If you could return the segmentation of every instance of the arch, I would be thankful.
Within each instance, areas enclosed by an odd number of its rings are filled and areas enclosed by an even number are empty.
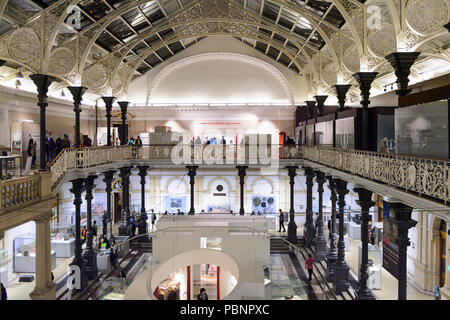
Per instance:
[[[259,178],[254,179],[250,186],[250,190],[247,191],[249,192],[253,192],[254,188],[258,181],[266,181],[271,187],[271,193],[273,194],[276,192],[275,183],[270,179],[266,177],[262,176],[258,177]]]
[[[151,84],[147,99],[152,96],[154,92],[165,78],[171,73],[187,65],[202,61],[219,60],[228,60],[248,63],[263,69],[271,73],[281,84],[286,95],[292,104],[294,103],[294,98],[292,90],[285,76],[276,68],[268,63],[256,58],[242,54],[232,53],[218,53],[210,53],[200,54],[182,59],[169,65],[156,75],[152,83]]]
[[[269,44],[282,52],[282,48],[278,45],[270,41],[265,40],[253,35],[243,34],[235,32],[234,33],[224,32],[211,32],[213,33],[203,32],[205,33],[190,34],[186,34],[173,38],[158,45],[147,49],[134,65],[127,71],[128,77],[125,82],[124,89],[125,93],[127,91],[130,82],[133,76],[135,71],[146,57],[162,47],[181,40],[190,38],[195,37],[209,36],[220,35],[243,37],[252,39]],[[290,53],[284,52],[291,60],[293,60],[299,70],[300,70],[301,72],[302,68]]]
[[[212,184],[216,181],[223,181],[227,184],[229,192],[231,192],[232,188],[232,185],[228,178],[223,176],[216,176],[208,182],[207,189],[205,190],[209,191],[211,190]]]
[[[169,194],[169,190],[168,188],[170,184],[174,181],[179,181],[181,177],[181,181],[183,184],[185,188],[186,192],[190,189],[189,188],[188,184],[184,178],[184,176],[180,176],[180,177],[172,177],[167,180],[164,185],[163,189],[163,193]]]

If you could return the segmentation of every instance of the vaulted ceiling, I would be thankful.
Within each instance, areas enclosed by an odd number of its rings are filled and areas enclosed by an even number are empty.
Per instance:
[[[433,59],[449,63],[448,32],[443,26],[449,21],[448,3],[444,0],[372,0],[368,1],[344,0],[160,0],[153,1],[128,0],[9,0],[0,4],[0,59],[6,60],[13,67],[20,65],[32,72],[48,73],[56,76],[65,84],[82,84],[98,94],[123,94],[132,80],[206,37],[217,35],[231,35],[302,76],[309,77],[312,91],[322,87],[325,91],[335,83],[352,83],[352,74],[363,68],[380,72],[377,86],[382,86],[391,80],[382,81],[382,77],[392,74],[392,67],[385,61],[384,56],[398,49],[400,38],[407,50],[424,52],[419,61]]]

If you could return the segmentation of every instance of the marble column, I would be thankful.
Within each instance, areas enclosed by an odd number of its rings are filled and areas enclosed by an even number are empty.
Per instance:
[[[326,258],[327,265],[327,269],[326,276],[328,282],[333,282],[335,275],[335,265],[337,258],[337,247],[336,242],[337,238],[336,229],[336,205],[337,199],[336,190],[336,186],[332,176],[325,176],[329,182],[329,188],[331,192],[330,201],[331,199],[331,230],[329,232],[330,248]]]
[[[139,235],[143,235],[147,234],[148,230],[147,229],[147,224],[146,217],[147,217],[145,205],[145,188],[147,171],[149,167],[147,166],[138,166],[139,171],[138,175],[140,176],[141,192],[141,208],[140,221],[138,227],[138,233]],[[139,236],[139,241],[144,242],[148,240],[147,236],[141,236],[140,238]]]
[[[113,96],[109,97],[102,97],[102,101],[103,100],[105,104],[107,123],[107,146],[112,146],[113,144],[111,140],[111,117],[112,105],[115,99],[115,97],[111,97]]]
[[[247,170],[248,166],[236,166],[236,167],[238,170],[239,181],[240,187],[240,208],[239,213],[240,215],[244,215],[245,211],[244,203],[245,195],[245,184],[246,168]]]
[[[361,240],[362,244],[361,265],[359,271],[359,277],[358,288],[355,293],[356,300],[376,300],[376,298],[368,287],[367,283],[368,281],[368,232],[369,212],[370,208],[376,204],[372,199],[372,191],[366,189],[362,187],[357,186],[353,190],[358,193],[358,200],[355,201],[361,208]]]
[[[51,278],[51,251],[50,228],[50,220],[52,216],[52,211],[35,220],[36,224],[36,254],[35,263],[36,267],[35,280],[35,288],[31,294],[30,292],[30,298],[33,300],[56,300],[56,287]]]
[[[83,253],[83,258],[86,263],[86,272],[89,280],[94,280],[98,276],[97,261],[97,255],[93,248],[93,241],[92,218],[92,208],[93,190],[95,187],[94,181],[99,176],[91,175],[86,178],[85,183],[86,196],[85,196],[87,208],[87,222],[86,243],[86,247]]]
[[[412,220],[411,216],[413,208],[410,207],[400,202],[390,201],[392,202],[387,202],[390,210],[392,223],[397,227],[398,235],[398,300],[407,300],[407,248],[410,244],[408,233],[409,229],[416,225],[417,221]],[[392,213],[394,217],[392,220]]]
[[[46,129],[46,117],[45,110],[48,105],[47,99],[47,95],[48,89],[51,84],[56,78],[48,75],[40,74],[31,74],[30,78],[36,86],[38,93],[38,105],[40,108],[40,140],[39,157],[40,167],[39,171],[47,171],[47,162],[45,149]]]
[[[298,169],[298,166],[287,166],[289,178],[290,178],[290,201],[289,220],[288,229],[287,240],[295,245],[298,241],[297,240],[297,226],[295,222],[294,196],[294,187],[295,183],[296,169]]]
[[[335,276],[333,285],[336,292],[339,293],[348,289],[349,287],[348,274],[349,276],[349,268],[345,260],[345,253],[344,230],[344,218],[345,196],[348,192],[347,187],[347,182],[343,180],[339,179],[335,179],[336,189],[338,196],[339,218],[339,228],[338,251],[338,257],[335,264]]]
[[[130,103],[125,101],[121,101],[117,103],[119,104],[121,110],[122,128],[120,138],[120,144],[123,145],[127,145],[128,143],[128,129],[126,124],[127,118],[127,109],[129,104]]]
[[[325,260],[327,252],[327,242],[323,234],[323,194],[324,190],[323,185],[326,181],[325,177],[325,173],[320,171],[315,171],[316,179],[318,186],[318,207],[319,211],[317,219],[318,219],[317,224],[317,234],[314,240],[315,248],[315,259],[319,261]]]
[[[186,167],[188,170],[188,175],[190,178],[190,209],[188,214],[191,215],[195,215],[195,192],[194,188],[195,182],[196,171],[198,168],[198,166],[186,166]]]
[[[73,97],[74,103],[74,107],[73,111],[75,112],[75,132],[74,147],[80,147],[81,143],[80,122],[81,104],[82,98],[87,89],[86,87],[78,86],[74,86],[72,87],[68,87],[68,89],[71,93]]]
[[[306,220],[305,227],[306,231],[305,236],[305,241],[307,246],[311,246],[314,242],[315,234],[316,232],[313,221],[312,200],[312,193],[314,173],[313,169],[309,167],[303,167],[304,171],[305,171],[307,191],[306,215]]]
[[[122,188],[122,221],[119,227],[119,236],[131,236],[130,210],[129,206],[130,202],[129,189],[130,181],[129,176],[130,178],[132,167],[120,167],[120,173]]]
[[[103,234],[107,234],[107,238],[109,239],[113,239],[112,224],[113,226],[112,207],[112,182],[114,178],[114,173],[117,171],[113,170],[110,170],[112,171],[106,171],[104,174],[105,178],[104,176],[103,182],[104,181],[106,185],[105,189],[106,193],[106,201],[108,220],[109,230],[105,230],[104,229]]]
[[[79,267],[80,284],[81,290],[86,288],[88,281],[86,270],[86,265],[82,257],[81,229],[80,221],[81,217],[81,206],[82,202],[81,195],[85,188],[84,184],[85,180],[80,178],[72,181],[72,189],[69,191],[74,194],[75,216],[75,256],[73,262],[69,265]]]

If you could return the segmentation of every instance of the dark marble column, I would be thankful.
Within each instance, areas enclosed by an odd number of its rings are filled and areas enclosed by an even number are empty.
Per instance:
[[[132,167],[120,167],[120,173],[122,188],[122,221],[119,227],[119,236],[131,236],[130,211],[129,205],[130,203],[129,194],[130,176]]]
[[[130,103],[125,101],[121,101],[117,103],[119,104],[121,110],[122,128],[122,133],[121,131],[120,139],[121,145],[127,145],[128,143],[128,130],[126,126],[127,114],[127,109],[129,104]]]
[[[188,170],[188,174],[190,178],[190,206],[189,215],[194,215],[195,213],[195,192],[194,187],[195,181],[196,171],[198,168],[198,166],[186,166],[186,167]]]
[[[95,187],[94,181],[99,176],[93,175],[89,175],[85,181],[86,196],[85,196],[87,208],[87,223],[86,244],[86,248],[83,253],[83,258],[86,263],[86,272],[88,276],[88,280],[93,280],[97,277],[98,273],[97,264],[97,255],[93,248],[93,241],[92,218],[92,208],[93,190]]]
[[[397,89],[396,94],[400,96],[404,96],[410,93],[412,89],[408,89],[409,78],[411,67],[414,63],[420,54],[420,52],[394,52],[384,57],[392,66],[394,68],[397,79],[398,91]]]
[[[358,193],[359,200],[356,200],[357,204],[361,207],[361,239],[362,245],[361,264],[359,272],[359,277],[358,288],[355,294],[356,300],[376,300],[376,298],[368,287],[367,285],[368,279],[368,233],[369,211],[371,207],[375,205],[375,202],[372,201],[372,191],[366,189],[362,187],[355,187],[353,190]]]
[[[240,215],[244,215],[245,211],[244,205],[245,193],[244,194],[245,188],[245,184],[246,168],[247,170],[248,166],[236,166],[237,170],[238,168],[238,172],[240,187],[240,209],[239,211]]]
[[[319,209],[317,225],[317,235],[314,240],[315,248],[315,256],[316,260],[320,261],[325,260],[327,252],[327,242],[323,234],[323,194],[324,190],[323,185],[326,181],[325,177],[325,173],[319,171],[315,171],[316,179],[318,186],[318,209]]]
[[[139,235],[143,235],[147,233],[147,223],[146,219],[147,213],[146,215],[145,200],[145,188],[147,171],[149,167],[147,166],[138,166],[141,186],[141,208],[140,221],[138,227],[138,233]],[[141,236],[138,241],[144,242],[148,240],[149,239],[145,236]]]
[[[103,100],[105,104],[106,113],[107,123],[107,146],[109,146],[113,145],[111,138],[111,116],[112,106],[115,99],[115,97],[102,97]]]
[[[55,79],[54,77],[42,74],[32,74],[29,78],[33,81],[37,88],[38,94],[38,105],[40,109],[40,146],[39,155],[40,167],[39,171],[47,171],[47,166],[45,142],[46,136],[45,137],[46,129],[46,119],[45,110],[48,105],[47,100],[47,95],[48,89],[51,84]]]
[[[377,72],[360,72],[353,74],[354,79],[355,78],[359,85],[361,93],[362,117],[362,150],[369,150],[369,112],[368,107],[370,103],[369,99],[371,86],[372,83],[378,74]]]
[[[345,253],[344,230],[344,218],[345,196],[348,192],[347,187],[347,182],[343,180],[339,179],[335,179],[336,191],[338,195],[339,217],[339,229],[338,252],[338,258],[335,264],[335,271],[334,288],[338,294],[339,293],[348,289],[349,287],[348,274],[349,276],[349,268],[345,260]]]
[[[335,269],[334,269],[337,258],[337,247],[336,242],[337,238],[336,229],[336,205],[337,199],[336,190],[336,186],[332,176],[327,176],[329,183],[329,188],[331,192],[330,201],[331,199],[331,230],[329,230],[330,249],[327,255],[327,274],[326,274],[328,282],[333,282],[335,275]]]
[[[305,171],[307,191],[306,215],[306,219],[305,228],[306,229],[305,236],[305,241],[307,246],[311,246],[314,242],[315,234],[316,232],[313,221],[312,200],[312,195],[314,172],[312,168],[308,167],[303,167],[304,171]]]
[[[328,96],[326,95],[316,95],[314,97],[317,103],[318,113],[319,116],[323,116],[324,114],[324,104]]]
[[[70,86],[72,87],[68,87],[68,89],[71,93],[73,97],[74,103],[74,107],[73,111],[75,112],[75,136],[74,147],[80,147],[81,143],[80,134],[80,121],[81,105],[82,97],[86,91],[87,89],[86,87],[78,86]]]
[[[348,92],[351,87],[351,84],[344,85],[340,84],[337,84],[333,86],[333,87],[336,93],[337,99],[338,97],[339,107],[339,111],[341,111],[344,109],[345,105],[345,101],[347,92]]]
[[[287,240],[295,245],[298,241],[297,240],[297,226],[295,222],[294,196],[294,187],[295,183],[296,169],[298,169],[298,166],[287,166],[289,178],[290,178],[290,201],[289,220],[288,229]]]
[[[111,204],[112,198],[111,200],[112,192],[112,182],[114,178],[114,173],[117,171],[113,170],[112,171],[108,171],[104,173],[105,177],[103,180],[105,182],[106,186],[105,190],[106,192],[107,198],[106,200],[107,210],[109,229],[109,234],[108,239],[112,239],[114,238],[112,230],[113,221],[112,212],[112,202]],[[104,230],[104,234],[108,233],[106,232],[108,231]]]
[[[85,262],[82,257],[81,229],[80,221],[81,217],[81,207],[82,201],[81,197],[82,193],[85,189],[84,183],[86,179],[77,179],[72,181],[72,189],[69,191],[74,194],[75,216],[75,255],[74,259],[70,265],[73,265],[78,267],[80,271],[80,279],[81,289],[85,289],[87,287],[88,277],[86,271],[86,266]]]
[[[398,235],[398,300],[407,300],[407,248],[410,244],[408,234],[408,230],[416,225],[417,222],[411,218],[413,208],[410,207],[400,202],[387,202],[390,209],[390,214],[392,223],[397,227]],[[394,217],[392,220],[392,214]]]

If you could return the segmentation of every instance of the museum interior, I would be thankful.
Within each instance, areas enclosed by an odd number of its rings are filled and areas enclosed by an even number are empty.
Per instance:
[[[450,162],[449,158],[450,34],[450,2],[443,0],[0,0],[0,268],[2,300],[450,300]]]

